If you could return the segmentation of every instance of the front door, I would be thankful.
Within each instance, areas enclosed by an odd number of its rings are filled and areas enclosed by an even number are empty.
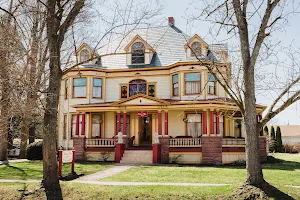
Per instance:
[[[139,124],[139,132],[140,144],[143,145],[148,145],[152,144],[152,115],[148,115],[147,117],[140,117]]]

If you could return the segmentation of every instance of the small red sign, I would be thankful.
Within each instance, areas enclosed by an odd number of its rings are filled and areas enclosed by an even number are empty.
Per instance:
[[[136,114],[140,117],[147,117],[148,115],[148,113],[146,112],[141,112],[143,111],[139,112]]]

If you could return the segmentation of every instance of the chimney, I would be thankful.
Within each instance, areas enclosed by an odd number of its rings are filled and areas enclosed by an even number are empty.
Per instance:
[[[175,21],[173,17],[168,17],[168,22],[169,26],[174,26],[175,25]]]

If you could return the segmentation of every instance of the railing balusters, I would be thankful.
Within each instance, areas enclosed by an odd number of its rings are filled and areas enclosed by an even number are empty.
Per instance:
[[[169,146],[172,147],[200,147],[201,145],[201,138],[170,138],[169,141]]]
[[[94,139],[95,138],[91,139],[86,139],[86,143],[85,141],[86,147],[114,147],[115,145],[114,139],[106,138],[100,138]]]

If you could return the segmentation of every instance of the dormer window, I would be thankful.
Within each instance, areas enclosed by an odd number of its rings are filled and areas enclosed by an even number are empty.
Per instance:
[[[201,50],[201,43],[197,41],[196,41],[192,43],[191,46],[191,56],[198,57],[200,57],[202,53]]]
[[[145,62],[145,47],[143,43],[141,42],[135,42],[132,46],[132,56],[131,58],[132,64],[144,64]]]
[[[84,49],[80,51],[80,62],[85,62],[90,59],[90,54],[88,50],[86,49]]]

